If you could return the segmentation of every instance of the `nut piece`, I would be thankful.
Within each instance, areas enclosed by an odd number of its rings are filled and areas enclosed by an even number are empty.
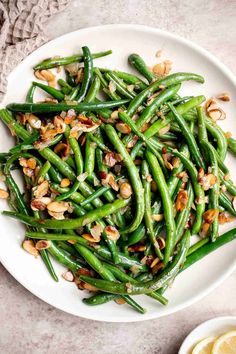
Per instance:
[[[121,198],[126,199],[128,199],[132,194],[132,189],[131,185],[127,182],[124,182],[120,184],[120,194]]]
[[[40,254],[39,253],[34,244],[33,240],[24,240],[22,244],[23,249],[32,255],[36,257]]]
[[[230,97],[229,94],[225,93],[220,94],[217,98],[218,98],[218,99],[226,102],[230,101]]]
[[[33,188],[33,196],[36,198],[40,198],[44,197],[47,193],[49,188],[49,182],[46,180],[44,181],[39,185]]]
[[[2,189],[0,189],[0,199],[7,199],[9,197],[9,193],[6,191]]]
[[[214,121],[220,120],[224,120],[226,117],[226,115],[224,111],[220,108],[218,108],[214,109],[208,110],[208,116]]]
[[[115,301],[118,305],[122,305],[126,303],[126,302],[123,298],[119,297],[115,299]]]
[[[166,60],[162,62],[155,65],[152,69],[152,71],[153,71],[155,75],[160,76],[164,76],[168,75],[172,68],[172,62],[168,60]]]
[[[95,242],[99,242],[101,238],[101,233],[102,235],[103,228],[100,224],[96,223],[90,230],[91,235],[95,240],[99,240]]]
[[[164,215],[165,214],[152,214],[152,219],[157,222],[161,221],[162,219],[163,221]]]
[[[106,187],[110,186],[110,187],[116,191],[120,190],[119,189],[119,186],[117,182],[115,181],[115,177],[110,173],[106,174],[106,173],[103,174],[102,172],[102,175],[101,184]]]
[[[47,206],[48,211],[57,212],[58,212],[58,213],[67,211],[69,207],[69,203],[67,202],[62,201],[58,202],[56,201],[52,201],[54,202],[49,203]]]
[[[71,182],[70,181],[68,178],[63,178],[60,183],[60,187],[65,188],[69,186]]]
[[[93,237],[93,235],[88,233],[84,234],[82,234],[82,237],[88,241],[94,243],[92,242],[96,243],[100,242],[101,238],[100,236],[98,237]]]
[[[186,190],[180,190],[177,196],[175,205],[176,209],[176,211],[180,211],[184,210],[187,204],[188,200],[188,194]]]
[[[49,86],[53,86],[54,88],[55,84],[55,75],[49,70],[36,70],[34,73],[35,76],[40,80],[46,81],[47,82]]]
[[[206,223],[211,224],[212,224],[215,219],[216,218],[217,218],[219,214],[219,210],[217,209],[209,209],[203,214],[203,218]]]
[[[127,124],[123,122],[120,122],[116,123],[116,129],[123,134],[129,134],[131,133],[131,129],[128,124]]]
[[[73,282],[74,280],[74,276],[72,272],[70,271],[68,271],[64,273],[63,272],[62,276],[66,281]]]
[[[31,209],[34,211],[45,210],[47,205],[52,202],[52,198],[47,197],[43,197],[38,199],[37,198],[32,200],[31,203]]]
[[[104,230],[105,233],[109,239],[113,241],[117,241],[118,240],[120,236],[119,232],[115,227],[111,226],[107,226]]]
[[[47,240],[41,240],[37,241],[37,242],[35,246],[36,249],[39,250],[48,249],[51,245],[51,241]]]
[[[235,219],[236,218],[231,215],[225,212],[221,212],[223,213],[219,213],[218,219],[220,224],[222,224],[234,221]]]
[[[203,189],[206,191],[212,188],[213,186],[217,181],[217,180],[216,176],[211,173],[204,175],[203,176],[203,177],[198,178],[199,184],[202,185]],[[199,177],[199,175],[197,176]]]

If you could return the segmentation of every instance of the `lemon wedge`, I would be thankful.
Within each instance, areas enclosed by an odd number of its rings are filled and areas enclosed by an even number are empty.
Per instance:
[[[212,349],[212,354],[236,354],[236,330],[234,330],[226,333],[218,338],[215,342]]]
[[[214,337],[207,337],[199,342],[193,349],[192,354],[212,354],[212,350],[214,342],[216,338]]]

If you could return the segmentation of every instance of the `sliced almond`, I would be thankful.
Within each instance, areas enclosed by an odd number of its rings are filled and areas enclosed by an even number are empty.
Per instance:
[[[36,243],[35,247],[37,250],[41,250],[50,248],[51,244],[51,241],[47,240],[40,240]]]
[[[230,101],[230,97],[228,93],[223,93],[217,96],[218,99],[223,101],[226,102]]]
[[[162,221],[164,217],[164,214],[152,214],[152,219],[157,222]]]
[[[35,76],[40,80],[47,81],[49,85],[54,85],[55,81],[55,75],[49,70],[36,70],[34,73]]]
[[[209,109],[208,112],[208,116],[214,121],[220,120],[224,120],[226,118],[226,114],[225,113],[222,109],[218,107],[218,108],[213,109]]]
[[[130,198],[130,197],[132,194],[133,193],[131,185],[127,182],[124,182],[120,184],[120,191],[119,193],[122,199],[126,199]]]
[[[39,253],[34,244],[33,240],[24,240],[22,244],[23,249],[30,254],[36,257],[40,254]]]
[[[175,204],[176,210],[177,212],[182,211],[185,209],[188,201],[188,194],[186,190],[183,190],[181,189],[178,194],[176,200]]]
[[[219,210],[217,209],[209,209],[203,214],[203,218],[206,223],[211,224],[212,224],[214,220],[218,217],[219,213]]]
[[[49,215],[53,217],[53,218],[57,220],[61,220],[65,219],[64,212],[58,212],[50,211],[48,210]]]
[[[45,196],[48,192],[49,188],[49,182],[46,180],[44,181],[39,185],[38,186],[33,188],[33,196],[36,198],[41,198]]]
[[[82,234],[82,237],[85,239],[90,242],[94,242],[96,243],[100,242],[101,238],[99,235],[99,237],[97,236],[96,238],[91,235],[93,234],[85,233],[87,234]]]
[[[0,199],[7,199],[9,197],[9,193],[6,191],[2,189],[0,189]]]
[[[63,272],[62,276],[65,280],[69,282],[73,282],[74,280],[74,276],[72,272],[70,271],[68,271],[64,273]]]
[[[43,198],[37,199],[33,199],[31,202],[31,209],[34,211],[45,210],[48,204],[52,202],[52,198],[44,197]]]
[[[127,124],[123,122],[120,122],[116,123],[116,129],[123,134],[129,134],[131,133],[131,129],[128,124]]]
[[[162,62],[155,65],[152,69],[152,71],[153,71],[155,75],[160,76],[164,76],[168,75],[172,68],[172,62],[168,60],[166,60]]]
[[[58,202],[56,201],[52,201],[54,202],[49,203],[47,206],[48,211],[55,212],[55,213],[59,213],[67,211],[69,207],[69,203],[67,202],[62,201]]]
[[[220,224],[223,224],[234,221],[235,219],[236,218],[231,215],[225,212],[221,212],[223,213],[219,213],[218,220]]]
[[[119,239],[120,235],[118,230],[113,226],[107,226],[106,228],[105,226],[104,232],[110,240],[115,241],[117,241]]]
[[[41,127],[41,120],[39,118],[32,114],[28,114],[27,117],[28,122],[32,128],[36,129],[40,129]]]
[[[68,178],[63,178],[60,183],[60,186],[63,188],[65,188],[69,186],[71,182],[70,181]]]
[[[102,235],[103,228],[100,224],[96,223],[92,228],[91,226],[90,232],[93,238],[94,239],[99,241],[96,242],[99,242],[101,238],[101,233]]]

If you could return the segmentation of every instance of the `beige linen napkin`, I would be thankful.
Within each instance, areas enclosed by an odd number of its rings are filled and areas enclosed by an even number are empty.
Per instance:
[[[24,59],[27,55],[38,47],[48,39],[43,30],[44,24],[45,22],[58,12],[63,10],[68,4],[70,0],[1,0],[0,3],[0,101],[1,101],[6,90],[7,86],[7,76],[18,63]]]

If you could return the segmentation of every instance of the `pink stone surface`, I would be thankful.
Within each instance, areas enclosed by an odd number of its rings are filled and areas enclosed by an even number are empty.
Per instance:
[[[190,307],[175,314],[159,319],[139,323],[121,324],[96,322],[75,317],[53,308],[35,297],[14,280],[2,266],[0,266],[0,354],[42,354],[46,353],[55,354],[93,353],[114,354],[126,353],[131,354],[176,354],[185,336],[197,325],[203,321],[220,315],[236,315],[236,272],[232,275],[216,290],[201,301]],[[214,54],[236,74],[236,1],[232,0],[219,1],[215,0],[194,0],[190,1],[162,0],[158,1],[152,0],[94,0],[78,1],[74,0],[69,8],[51,21],[46,27],[51,39],[65,33],[85,27],[103,24],[118,23],[133,23],[149,25],[178,34],[199,44]]]

